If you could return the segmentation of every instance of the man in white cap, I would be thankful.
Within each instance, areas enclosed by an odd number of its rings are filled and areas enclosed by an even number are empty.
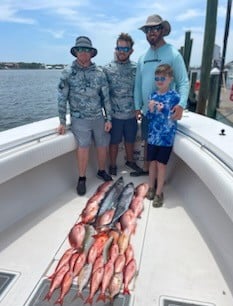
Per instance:
[[[168,21],[164,20],[158,15],[152,15],[147,18],[146,24],[139,28],[141,30],[145,33],[147,41],[149,42],[150,46],[146,53],[139,58],[137,65],[134,95],[134,99],[137,119],[142,118],[142,137],[147,143],[148,124],[147,119],[142,115],[145,115],[148,108],[148,97],[155,89],[154,74],[157,67],[162,64],[168,64],[172,67],[174,75],[174,80],[171,85],[171,89],[175,89],[180,95],[180,103],[174,107],[172,119],[177,120],[181,119],[183,110],[186,106],[189,93],[189,81],[185,64],[182,56],[176,48],[164,40],[164,36],[170,35],[171,27]],[[142,172],[131,172],[130,175],[135,176],[148,175],[149,164],[147,161],[147,144],[145,142],[144,161],[144,166]]]
[[[71,48],[70,53],[77,58],[72,64],[70,68],[64,70],[60,79],[58,89],[59,93],[58,98],[58,108],[60,124],[57,130],[59,134],[64,134],[66,129],[67,101],[69,104],[71,119],[71,129],[74,135],[78,145],[77,151],[77,155],[79,178],[77,186],[77,193],[83,196],[86,192],[86,176],[89,154],[89,149],[93,137],[97,149],[98,171],[96,176],[104,181],[109,181],[113,179],[105,170],[107,153],[110,137],[109,132],[111,128],[111,108],[108,83],[106,76],[102,69],[96,66],[91,60],[97,53],[97,49],[94,48],[90,39],[85,36],[79,36],[76,40],[75,46]]]

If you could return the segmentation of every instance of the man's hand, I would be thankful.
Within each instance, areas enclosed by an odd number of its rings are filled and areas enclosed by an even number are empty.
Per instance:
[[[179,105],[176,105],[172,110],[173,113],[171,117],[173,120],[180,120],[182,117],[183,112],[183,108]]]
[[[142,119],[142,115],[141,110],[135,110],[135,115],[137,120],[141,120]]]
[[[60,124],[56,130],[58,134],[63,135],[65,134],[66,130],[66,126],[61,124]]]
[[[106,121],[105,124],[105,131],[108,132],[110,131],[112,127],[112,123],[110,121]]]

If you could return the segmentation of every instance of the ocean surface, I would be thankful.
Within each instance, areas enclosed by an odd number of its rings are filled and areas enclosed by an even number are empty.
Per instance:
[[[57,107],[57,87],[61,73],[61,70],[0,70],[0,131],[1,131],[52,117],[58,116]]]

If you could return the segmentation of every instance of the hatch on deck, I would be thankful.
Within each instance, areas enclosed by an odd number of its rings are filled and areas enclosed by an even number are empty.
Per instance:
[[[58,299],[60,293],[60,289],[55,290],[50,300],[51,301],[44,300],[44,298],[48,292],[50,284],[50,281],[46,279],[45,278],[39,286],[29,304],[26,305],[31,306],[47,306],[52,305],[54,306],[55,301]],[[84,289],[82,293],[84,298],[83,301],[81,298],[77,297],[77,287],[76,285],[72,285],[72,286],[66,296],[65,295],[63,306],[83,306],[87,297],[89,293],[89,289]],[[124,295],[120,294],[115,298],[113,303],[108,300],[105,303],[101,301],[98,301],[98,303],[95,303],[96,300],[98,295],[98,291],[93,300],[93,304],[91,305],[106,306],[127,306],[129,305],[130,297],[129,295]]]
[[[216,306],[215,304],[211,303],[207,303],[199,301],[195,301],[191,300],[177,298],[171,297],[161,297],[160,300],[160,306]]]
[[[12,282],[16,276],[18,274],[14,273],[0,271],[0,302],[1,300],[4,296],[4,295],[9,288],[9,285],[13,283]]]

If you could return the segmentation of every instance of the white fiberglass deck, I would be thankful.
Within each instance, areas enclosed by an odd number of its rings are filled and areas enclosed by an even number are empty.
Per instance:
[[[131,300],[130,305],[162,305],[163,298],[167,296],[173,300],[191,301],[204,305],[232,306],[232,296],[206,243],[203,239],[186,209],[185,205],[168,182],[165,189],[165,202],[162,208],[153,208],[149,200],[144,201],[145,209],[142,216],[138,221],[136,232],[132,239],[138,267],[138,275],[131,287]],[[50,273],[55,266],[54,258],[58,260],[67,247],[67,234],[79,215],[87,200],[94,192],[101,181],[93,177],[92,186],[89,190],[86,197],[77,197],[72,189],[52,203],[48,203],[48,208],[28,217],[17,225],[6,231],[1,240],[0,267],[7,271],[16,272],[18,276],[0,300],[0,306],[16,306],[27,305],[30,301],[30,297],[43,276]],[[125,183],[133,180],[126,171],[123,175]],[[143,178],[133,178],[135,186],[141,182]],[[51,301],[44,305],[54,305]],[[64,306],[69,305],[64,302]]]
[[[195,306],[233,306],[233,246],[232,242],[233,230],[233,167],[232,149],[233,137],[233,129],[203,116],[187,113],[179,124],[179,129],[168,169],[164,207],[154,209],[149,201],[145,200],[145,209],[132,239],[138,268],[138,275],[131,286],[130,306]],[[91,150],[91,156],[87,176],[88,194],[84,197],[78,197],[75,190],[78,175],[76,166],[75,153],[76,145],[71,131],[62,136],[56,135],[53,131],[57,125],[56,118],[0,133],[0,272],[15,273],[16,276],[0,297],[0,306],[30,306],[31,299],[42,281],[52,270],[68,246],[67,235],[79,216],[86,203],[101,182],[96,177],[96,164],[95,151]],[[126,185],[130,180],[134,182],[135,187],[140,183],[147,180],[147,177],[131,178],[124,167],[124,152],[120,151],[119,164]],[[136,151],[137,157],[141,157],[143,149],[142,143],[138,141]],[[45,302],[35,304],[39,306],[52,306],[53,302]],[[64,306],[74,306],[75,304],[66,303],[66,298]],[[225,137],[219,133],[224,127]]]

